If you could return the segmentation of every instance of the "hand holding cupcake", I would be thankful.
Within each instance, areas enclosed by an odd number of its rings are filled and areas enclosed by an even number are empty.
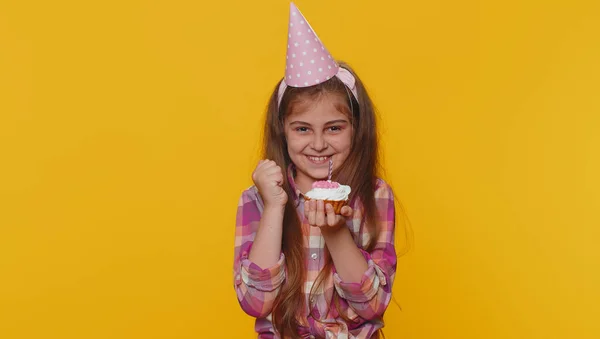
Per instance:
[[[322,227],[327,227],[332,230],[337,228],[345,223],[346,219],[352,216],[353,212],[352,208],[347,205],[351,190],[350,186],[344,185],[331,180],[333,164],[330,158],[329,174],[328,179],[314,182],[310,191],[305,194],[305,214],[311,226]]]
[[[317,181],[313,183],[312,188],[305,196],[307,201],[314,200],[323,200],[325,204],[331,204],[336,214],[340,214],[342,207],[346,206],[351,189],[349,186],[338,184],[340,183],[328,180],[329,181]]]

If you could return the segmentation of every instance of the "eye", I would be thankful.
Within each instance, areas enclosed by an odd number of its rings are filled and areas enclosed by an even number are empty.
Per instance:
[[[342,131],[342,127],[338,126],[332,126],[327,129],[330,131],[336,133]]]
[[[295,128],[295,131],[302,133],[304,133],[308,132],[308,128],[306,127],[299,127]]]

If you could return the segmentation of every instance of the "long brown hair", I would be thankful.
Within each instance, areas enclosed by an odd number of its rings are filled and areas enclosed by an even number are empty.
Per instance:
[[[343,165],[332,174],[334,180],[352,187],[350,205],[354,208],[363,208],[362,227],[366,227],[370,241],[363,249],[370,251],[375,245],[378,233],[376,222],[377,213],[374,195],[379,169],[379,154],[375,110],[366,90],[354,71],[345,63],[339,62],[340,66],[350,71],[355,76],[358,95],[358,102],[344,84],[336,77],[317,85],[304,88],[287,87],[279,108],[277,102],[279,83],[275,88],[268,105],[264,131],[264,158],[274,160],[282,169],[287,169],[292,162],[287,150],[287,144],[284,131],[284,121],[292,106],[302,98],[312,99],[324,93],[340,95],[346,98],[353,132],[350,152]],[[306,277],[304,258],[303,236],[299,217],[293,199],[295,195],[285,174],[283,186],[290,198],[285,207],[283,227],[282,249],[285,255],[286,279],[275,302],[273,310],[273,324],[282,337],[300,338],[297,332],[299,324],[297,317],[300,312],[297,305],[304,305],[303,287]],[[327,256],[326,262],[310,292],[311,295],[329,276],[333,265],[331,257]],[[339,309],[339,297],[334,290],[334,306]],[[355,239],[360,245],[361,239]],[[380,336],[378,331],[374,338]]]

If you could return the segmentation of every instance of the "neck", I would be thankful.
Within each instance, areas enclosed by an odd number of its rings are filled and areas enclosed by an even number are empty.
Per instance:
[[[306,193],[312,189],[312,184],[313,184],[315,180],[301,173],[297,173],[296,178],[295,176],[294,180],[298,188],[302,193]]]

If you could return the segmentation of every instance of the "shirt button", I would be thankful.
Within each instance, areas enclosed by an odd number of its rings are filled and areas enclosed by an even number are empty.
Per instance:
[[[308,337],[311,339],[315,339],[315,336],[311,335]]]
[[[315,260],[319,257],[318,256],[316,253],[313,253],[311,256],[312,259]]]

